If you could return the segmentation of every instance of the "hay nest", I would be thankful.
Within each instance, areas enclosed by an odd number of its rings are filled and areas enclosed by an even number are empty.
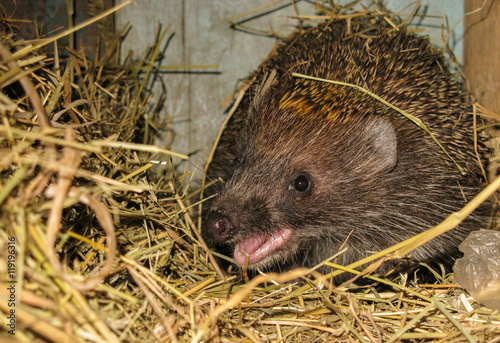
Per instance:
[[[172,157],[187,158],[162,147],[152,145],[155,133],[168,127],[168,119],[160,119],[149,92],[160,46],[166,31],[159,32],[151,48],[136,63],[129,58],[120,64],[114,53],[121,37],[109,42],[109,50],[95,61],[90,61],[82,54],[60,46],[50,52],[46,48],[71,31],[62,32],[55,38],[30,42],[17,39],[15,24],[5,21],[0,29],[0,238],[0,308],[2,312],[2,338],[14,341],[95,342],[175,342],[228,341],[249,342],[274,341],[301,342],[330,341],[391,342],[403,340],[416,341],[499,342],[500,314],[476,303],[451,281],[451,276],[436,273],[440,284],[418,285],[408,281],[408,275],[391,281],[370,276],[375,282],[386,283],[393,290],[382,293],[370,287],[351,292],[346,284],[335,288],[327,278],[312,271],[298,270],[282,275],[260,275],[252,280],[238,276],[226,277],[200,237],[200,228],[191,218],[198,208],[201,189],[190,191],[188,175],[175,175]],[[345,9],[335,11],[321,7],[326,15],[336,17],[386,15],[390,19],[388,12],[349,12]],[[416,242],[407,243],[372,257],[373,261],[393,252],[405,254]],[[353,269],[370,261],[365,259],[356,265],[344,267],[334,265],[336,274]],[[166,167],[158,172],[152,161],[163,161]],[[301,282],[285,283],[302,278]]]

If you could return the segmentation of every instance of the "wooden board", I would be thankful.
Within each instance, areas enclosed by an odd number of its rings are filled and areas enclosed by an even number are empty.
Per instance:
[[[18,34],[22,39],[34,39],[39,36],[44,37],[51,36],[60,31],[69,27],[69,22],[72,21],[74,26],[81,23],[94,16],[96,12],[101,12],[112,7],[114,0],[103,0],[99,2],[101,8],[91,9],[89,0],[73,0],[69,1],[59,0],[2,0],[0,4],[0,16],[5,16],[6,19],[14,20],[18,19],[32,21],[24,23],[17,23],[20,27]],[[104,47],[101,38],[103,34],[109,34],[113,32],[114,26],[114,19],[112,15],[103,20],[77,32],[75,36],[74,48],[77,50],[85,49],[87,57],[93,60],[95,55],[97,44],[101,43],[100,47],[101,51]],[[68,46],[68,37],[59,40],[59,46]],[[68,4],[74,5],[72,10],[68,9]],[[11,23],[16,25],[16,21]]]
[[[496,0],[487,0],[481,10],[469,15],[465,19],[464,44],[464,72],[470,84],[472,90],[481,104],[497,113],[500,113],[500,1]],[[469,13],[480,8],[485,0],[465,0],[465,12]]]

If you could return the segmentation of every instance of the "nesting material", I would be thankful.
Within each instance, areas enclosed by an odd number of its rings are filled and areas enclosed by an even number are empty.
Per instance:
[[[150,47],[137,62],[128,57],[120,64],[115,53],[121,36],[108,43],[109,49],[95,61],[89,61],[83,54],[58,45],[54,40],[23,41],[16,38],[14,23],[4,22],[0,32],[0,242],[0,283],[1,337],[20,341],[87,342],[313,342],[381,342],[414,341],[499,342],[500,314],[477,303],[453,283],[451,276],[435,270],[438,284],[414,284],[411,275],[402,275],[394,281],[368,275],[373,281],[387,284],[392,291],[380,292],[371,287],[350,290],[351,282],[335,287],[323,276],[312,270],[297,270],[281,275],[260,275],[249,281],[242,272],[227,277],[201,239],[199,224],[193,219],[199,208],[200,189],[189,187],[190,175],[175,175],[171,156],[182,158],[186,156],[152,145],[155,133],[169,128],[168,119],[160,118],[149,91],[166,31],[159,31]],[[391,253],[404,254],[422,242],[419,237],[349,267],[332,265],[332,273],[337,274],[371,263],[373,268]],[[318,7],[325,15],[346,20],[351,16],[391,15],[382,9],[357,11]],[[431,236],[457,225],[455,215],[437,229],[425,234]],[[154,161],[166,163],[163,169],[154,168]],[[488,189],[490,195],[498,185],[496,180]],[[476,207],[487,195],[471,204]],[[459,220],[467,214],[468,209],[458,215]]]

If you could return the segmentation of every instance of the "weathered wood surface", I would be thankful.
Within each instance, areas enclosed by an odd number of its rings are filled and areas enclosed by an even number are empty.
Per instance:
[[[469,15],[465,19],[464,42],[464,72],[470,84],[472,90],[480,103],[497,113],[500,113],[500,1],[496,0],[487,0],[483,8],[479,11]],[[484,0],[465,0],[465,9],[466,13],[472,12],[482,6]]]

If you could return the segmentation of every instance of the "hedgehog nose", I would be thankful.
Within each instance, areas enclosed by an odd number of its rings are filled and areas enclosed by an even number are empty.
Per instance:
[[[210,212],[207,217],[205,224],[205,232],[206,236],[219,243],[222,243],[231,238],[233,231],[233,225],[229,219],[225,216],[217,212]]]

